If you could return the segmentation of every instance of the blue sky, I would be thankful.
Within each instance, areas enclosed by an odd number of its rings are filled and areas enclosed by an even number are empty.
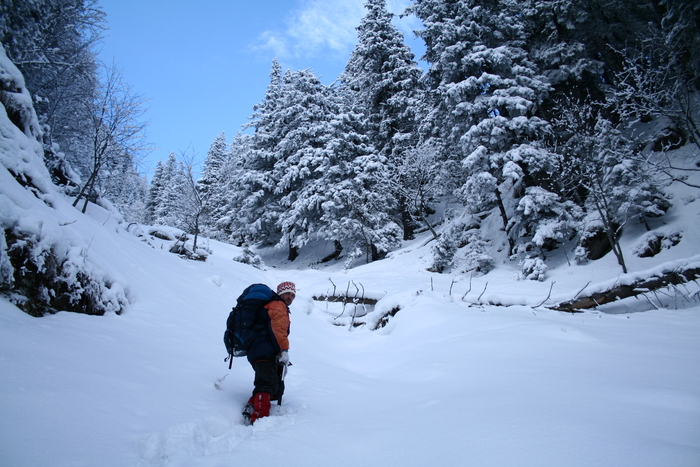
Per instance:
[[[272,59],[277,58],[284,69],[312,69],[326,85],[332,83],[341,72],[357,40],[355,29],[366,12],[363,0],[153,0],[98,0],[107,15],[107,32],[98,57],[107,64],[114,62],[134,92],[147,98],[148,139],[154,148],[140,169],[150,177],[157,161],[166,158],[170,152],[191,154],[201,164],[216,136],[225,131],[228,143],[247,121],[266,90]],[[402,18],[395,22],[418,58],[423,52],[420,41],[414,39],[413,30],[421,28],[417,18]],[[387,7],[394,13],[402,13],[411,0],[387,0]]]

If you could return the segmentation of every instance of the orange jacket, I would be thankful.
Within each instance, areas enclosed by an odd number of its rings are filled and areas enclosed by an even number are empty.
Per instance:
[[[289,350],[289,341],[288,337],[290,330],[290,317],[289,310],[285,303],[279,300],[273,300],[264,306],[267,310],[272,330],[279,346],[280,350]]]

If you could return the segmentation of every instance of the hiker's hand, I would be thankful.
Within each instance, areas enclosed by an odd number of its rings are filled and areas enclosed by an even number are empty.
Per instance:
[[[282,350],[277,357],[277,362],[280,364],[285,365],[289,363],[289,358],[288,351],[286,350]]]

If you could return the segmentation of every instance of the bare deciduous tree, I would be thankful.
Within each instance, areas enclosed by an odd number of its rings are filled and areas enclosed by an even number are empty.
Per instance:
[[[628,273],[619,239],[624,225],[634,217],[645,223],[646,217],[662,216],[671,204],[650,175],[649,169],[637,157],[632,145],[613,124],[601,114],[601,104],[588,102],[578,103],[568,100],[561,109],[560,117],[553,120],[558,142],[557,150],[563,157],[559,171],[559,188],[566,199],[571,199],[587,208],[588,212],[598,214],[588,219],[600,223],[623,272]]]
[[[133,157],[146,149],[145,134],[146,123],[140,119],[145,111],[144,105],[146,101],[142,96],[133,93],[129,85],[124,81],[120,70],[113,65],[105,70],[105,76],[95,99],[87,104],[90,110],[91,120],[85,131],[90,137],[91,155],[90,172],[72,206],[77,206],[81,199],[86,200],[81,211],[85,212],[89,199],[95,200],[99,195],[95,189],[105,167],[124,157]]]
[[[202,215],[206,209],[211,193],[207,193],[200,189],[194,175],[194,165],[195,154],[181,153],[180,158],[184,172],[183,202],[184,204],[183,208],[184,217],[182,220],[183,224],[187,226],[187,230],[194,235],[192,252],[196,255],[198,236],[200,233],[200,223]]]
[[[617,52],[622,56],[623,69],[615,75],[616,83],[611,99],[623,119],[630,123],[652,119],[665,120],[671,133],[676,132],[675,140],[670,140],[658,145],[656,154],[649,154],[645,162],[653,165],[657,172],[671,180],[696,188],[700,187],[687,182],[687,177],[682,173],[699,171],[700,160],[696,159],[700,152],[700,99],[698,95],[698,78],[691,63],[697,63],[697,52],[688,38],[698,35],[690,5],[686,5],[687,11],[674,20],[672,25],[663,23],[661,27],[650,27],[649,36],[640,42],[640,48]],[[685,139],[696,146],[694,163],[684,164],[668,156],[668,150],[683,144]],[[695,60],[690,59],[688,54],[695,54]],[[653,135],[658,138],[658,131]]]

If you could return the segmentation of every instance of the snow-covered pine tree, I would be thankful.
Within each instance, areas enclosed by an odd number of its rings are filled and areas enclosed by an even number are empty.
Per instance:
[[[572,96],[580,96],[584,94],[602,98],[605,81],[601,77],[605,72],[605,64],[598,52],[600,48],[589,44],[593,42],[601,42],[593,38],[594,22],[598,22],[594,8],[604,8],[600,5],[593,6],[593,2],[584,2],[576,0],[526,0],[521,2],[523,6],[523,20],[525,28],[526,41],[523,47],[528,50],[530,59],[532,59],[553,89],[550,95],[550,99],[560,94]],[[609,28],[604,32],[609,34]]]
[[[148,190],[144,215],[144,222],[150,225],[155,224],[156,215],[156,211],[158,204],[158,200],[165,181],[164,176],[165,167],[162,160],[157,160],[156,167],[150,184]]]
[[[230,186],[230,207],[222,222],[230,222],[224,229],[236,236],[245,238],[254,243],[276,244],[281,236],[275,226],[277,207],[268,202],[267,198],[274,190],[277,184],[272,179],[272,173],[276,160],[275,149],[282,139],[284,122],[279,120],[280,96],[283,87],[282,78],[282,69],[276,58],[272,63],[270,74],[270,81],[263,100],[254,106],[254,112],[244,129],[254,128],[254,133],[240,171],[240,178],[236,184]]]
[[[380,155],[386,157],[390,170],[401,166],[410,149],[415,147],[417,136],[415,131],[420,105],[419,83],[421,72],[414,60],[414,55],[404,41],[403,35],[391,22],[393,15],[387,11],[385,0],[367,0],[365,7],[368,11],[358,27],[358,43],[351,54],[339,81],[339,90],[348,100],[348,104],[364,117],[367,134]],[[393,214],[403,220],[404,239],[413,238],[414,223],[410,212],[413,208],[404,197],[401,189],[402,180],[399,172],[392,171],[391,179],[398,182],[394,192],[400,212]]]
[[[520,199],[510,221],[509,229],[512,233],[513,237],[521,239],[514,253],[523,267],[523,276],[527,278],[542,280],[543,276],[539,274],[532,274],[531,268],[536,258],[544,262],[546,253],[574,238],[583,217],[583,210],[571,200],[562,200],[560,196],[539,186],[525,187],[525,194]]]
[[[325,146],[317,151],[314,163],[316,176],[307,178],[294,203],[294,216],[285,219],[290,225],[302,221],[307,228],[306,233],[335,243],[335,258],[345,251],[346,266],[363,256],[369,261],[377,260],[399,245],[400,227],[391,219],[391,213],[395,211],[395,201],[387,182],[389,175],[385,157],[378,154],[363,131],[364,127],[363,116],[343,107],[345,100],[336,96],[333,118],[325,128],[327,139]]]
[[[300,214],[294,207],[296,199],[307,179],[320,176],[316,169],[320,152],[326,143],[328,122],[333,113],[328,100],[331,93],[310,70],[287,71],[279,83],[279,67],[273,64],[271,83],[263,103],[256,107],[255,132],[250,150],[243,165],[240,183],[242,189],[237,197],[238,214],[231,221],[236,224],[235,231],[242,231],[251,241],[269,245],[284,244],[289,247],[289,258],[293,260],[296,256],[297,243],[305,244],[306,228],[304,222],[289,225],[284,218]]]
[[[182,165],[177,159],[174,152],[171,152],[162,168],[162,184],[155,203],[155,211],[154,224],[163,225],[180,228],[186,231],[186,226],[184,222],[184,198],[186,191],[186,183],[184,169]]]
[[[227,156],[214,185],[212,189],[213,195],[209,202],[211,209],[210,218],[213,223],[211,235],[215,238],[224,241],[230,241],[236,243],[241,243],[244,233],[240,231],[234,231],[233,226],[238,224],[234,220],[240,216],[240,208],[244,197],[247,192],[242,182],[244,175],[244,163],[247,159],[252,145],[253,135],[238,132],[227,151]]]
[[[480,229],[480,221],[474,216],[467,214],[449,222],[431,248],[433,255],[433,264],[429,270],[436,272],[443,272],[450,271],[459,273],[486,274],[495,267],[495,260],[488,252],[491,247],[491,241],[484,238]]]
[[[523,47],[526,36],[522,5],[514,0],[476,1],[423,0],[417,2],[411,9],[424,23],[425,29],[419,32],[427,47],[425,58],[431,63],[425,79],[429,87],[430,111],[421,128],[421,134],[424,139],[437,137],[443,141],[446,161],[461,162],[461,171],[457,172],[458,195],[472,214],[497,208],[506,230],[515,205],[514,189],[528,178],[535,181],[531,168],[546,166],[539,159],[547,158],[548,152],[540,148],[538,142],[549,129],[548,123],[536,116],[538,107],[550,89]],[[510,250],[514,249],[516,239],[509,237]]]
[[[103,185],[100,190],[104,198],[113,204],[116,208],[124,217],[126,221],[139,223],[144,222],[148,190],[148,183],[145,177],[139,174],[134,166],[132,158],[128,157],[123,157],[116,161],[116,164],[109,167],[109,176],[103,180]]]
[[[215,198],[220,195],[220,180],[222,176],[222,171],[228,156],[228,150],[225,133],[223,132],[215,138],[209,149],[200,178],[196,181],[196,187],[199,197],[202,201],[202,210],[199,222],[202,233],[209,236],[215,236],[215,226],[216,220],[213,213],[217,204]]]
[[[283,74],[281,66],[277,59],[273,59],[270,72],[270,81],[267,87],[263,100],[259,103],[253,106],[254,113],[250,118],[250,122],[244,125],[244,129],[254,128],[257,135],[258,141],[256,141],[256,145],[261,145],[262,143],[259,139],[263,137],[267,127],[271,122],[271,116],[279,104],[278,99],[282,89],[283,79]]]
[[[279,244],[289,247],[289,259],[293,260],[297,254],[298,248],[306,244],[315,231],[312,226],[320,216],[318,210],[299,198],[308,184],[323,176],[322,167],[327,157],[326,149],[331,128],[330,123],[337,110],[332,104],[331,90],[322,84],[311,70],[285,72],[283,89],[280,101],[279,118],[284,123],[283,136],[275,150],[276,160],[271,176],[276,185],[268,200],[280,207],[276,223],[281,233]]]

